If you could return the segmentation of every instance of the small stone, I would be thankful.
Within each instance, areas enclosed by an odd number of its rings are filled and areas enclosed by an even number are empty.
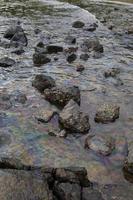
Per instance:
[[[116,68],[112,68],[104,72],[104,74],[105,78],[112,77],[116,77],[118,73],[119,74],[120,73],[120,69]]]
[[[89,131],[90,127],[89,120],[89,116],[85,114],[82,112],[81,111],[79,106],[75,101],[71,100],[70,100],[67,105],[66,105],[62,111],[59,116],[59,122],[65,129],[71,131],[69,132],[78,133],[87,133]]]
[[[48,132],[49,135],[52,136],[56,137],[63,138],[67,137],[67,133],[66,130],[63,129],[61,130],[53,128],[50,128]]]
[[[129,34],[133,34],[133,27],[129,27],[131,28],[128,28],[127,33]]]
[[[81,54],[80,57],[81,60],[87,61],[89,57],[89,55],[87,54]]]
[[[100,43],[98,39],[99,38],[92,38],[94,39],[89,39],[85,40],[81,47],[89,51],[93,51],[101,53],[105,52],[104,51],[102,43],[101,45]]]
[[[72,27],[77,28],[83,28],[85,25],[85,23],[81,21],[75,21],[72,25]]]
[[[80,72],[84,71],[85,67],[84,66],[80,64],[80,65],[77,66],[76,71]]]
[[[79,105],[80,103],[80,91],[78,87],[77,86],[73,86],[65,87],[67,86],[63,86],[61,87],[54,87],[49,89],[45,89],[44,92],[44,96],[46,100],[60,107],[64,107],[68,102],[68,101],[72,99],[78,103]]]
[[[33,62],[35,66],[40,66],[44,64],[46,64],[52,61],[51,60],[51,59],[47,57],[45,53],[35,52],[33,55]]]
[[[14,64],[15,66],[15,61],[13,59],[6,57],[2,58],[0,60],[0,67],[4,67],[4,68],[13,66]]]
[[[71,54],[67,57],[67,62],[70,63],[74,62],[77,58],[76,54],[73,53]]]
[[[36,47],[44,48],[45,47],[43,42],[41,41],[37,43]]]
[[[39,90],[41,92],[43,92],[45,89],[54,87],[55,86],[55,82],[53,78],[49,76],[42,74],[37,74],[32,82],[32,86]]]
[[[36,35],[42,32],[41,31],[39,28],[38,28],[37,27],[34,31]]]
[[[115,147],[115,142],[113,138],[109,136],[101,135],[97,135],[93,136],[88,136],[86,139],[85,143],[85,147],[86,147],[94,151],[95,152],[104,156],[107,156],[111,154]]]
[[[36,115],[35,117],[38,121],[46,123],[49,122],[56,112],[54,110],[46,109],[39,109],[39,110]]]
[[[103,104],[98,110],[96,113],[95,118],[95,122],[99,123],[102,122],[100,123],[105,123],[114,122],[118,117],[119,119],[119,113],[120,107],[116,105],[110,104]]]
[[[55,45],[48,45],[46,48],[47,53],[52,54],[54,53],[55,54],[59,52],[63,52],[63,47]]]

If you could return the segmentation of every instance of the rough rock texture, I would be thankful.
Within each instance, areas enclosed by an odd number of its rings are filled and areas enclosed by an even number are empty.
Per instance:
[[[114,122],[118,117],[119,119],[119,113],[120,107],[116,105],[110,104],[103,104],[97,111],[95,117],[95,122],[99,123],[102,122],[100,123],[105,123]]]
[[[105,135],[96,135],[94,136],[88,136],[85,143],[85,146],[90,149],[94,151],[99,154],[102,154],[104,156],[110,155],[115,147],[115,142],[113,138],[109,136]]]
[[[62,111],[59,116],[59,121],[60,123],[63,127],[71,132],[75,132],[84,133],[88,132],[90,128],[89,119],[88,115],[87,115],[80,111],[80,107],[79,106],[75,101],[71,100],[70,100],[67,105],[66,105]]]
[[[4,67],[4,68],[13,66],[14,64],[15,66],[15,61],[13,59],[6,57],[4,57],[0,59],[0,67]]]
[[[54,87],[55,86],[55,82],[54,79],[49,76],[47,76],[43,74],[37,74],[32,82],[32,86],[39,90],[41,92],[43,92],[45,89]]]
[[[85,26],[84,22],[80,21],[75,21],[72,25],[72,27],[77,28],[83,28]]]
[[[41,175],[39,176],[38,176],[32,172],[29,172],[21,170],[22,171],[16,170],[0,170],[0,199],[3,200],[26,200],[40,199],[41,200],[50,200],[50,195],[47,184]]]
[[[60,87],[54,87],[50,89],[46,89],[44,92],[45,99],[54,104],[60,107],[64,107],[68,102],[71,98],[72,99],[78,103],[79,105],[80,103],[80,91],[78,87],[76,86],[71,86],[69,87],[64,86]]]
[[[47,57],[45,53],[35,52],[33,55],[33,62],[35,66],[41,66],[41,65],[49,63],[51,60],[51,59]]]

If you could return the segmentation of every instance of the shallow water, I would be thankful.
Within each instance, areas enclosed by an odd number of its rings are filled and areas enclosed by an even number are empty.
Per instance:
[[[121,183],[127,183],[123,176],[122,169],[123,164],[127,151],[127,142],[133,140],[132,134],[133,130],[132,126],[133,122],[132,114],[133,108],[133,73],[132,69],[133,55],[130,49],[126,48],[116,36],[113,32],[109,30],[98,21],[99,27],[93,34],[86,31],[76,30],[71,27],[72,22],[78,19],[85,21],[87,25],[97,21],[94,15],[78,7],[68,4],[55,1],[15,1],[0,1],[0,38],[2,38],[4,33],[7,28],[21,18],[22,25],[27,35],[30,44],[25,49],[25,53],[20,56],[17,56],[11,53],[11,49],[5,49],[0,46],[0,57],[7,55],[15,59],[17,63],[14,67],[7,69],[0,68],[0,90],[6,89],[9,92],[18,89],[24,92],[27,96],[28,100],[25,106],[17,106],[6,111],[7,116],[0,118],[0,134],[9,135],[6,137],[11,139],[10,144],[2,146],[0,150],[0,156],[12,156],[20,159],[23,163],[35,166],[61,167],[74,166],[83,166],[87,168],[88,176],[91,181],[104,184]],[[84,140],[86,136],[79,137],[69,136],[65,139],[55,138],[47,135],[48,127],[57,125],[54,120],[47,124],[38,124],[35,119],[34,115],[37,109],[50,106],[31,85],[31,81],[36,73],[41,73],[48,74],[54,78],[57,84],[67,84],[78,85],[82,92],[82,100],[81,104],[82,110],[89,114],[91,127],[90,133],[94,134],[98,134],[102,133],[111,135],[117,138],[117,145],[116,149],[110,157],[102,157],[84,149]],[[105,51],[103,57],[99,59],[89,58],[88,62],[82,62],[79,58],[71,65],[67,63],[64,54],[55,55],[60,59],[56,62],[51,55],[52,62],[39,68],[33,66],[32,57],[35,45],[38,41],[42,40],[46,43],[57,43],[67,47],[63,40],[69,34],[74,35],[77,39],[80,45],[85,38],[97,36],[104,47]],[[105,125],[94,123],[94,117],[95,113],[100,104],[106,102],[117,103],[120,107],[120,118],[114,123]],[[119,67],[121,72],[119,76],[124,85],[118,85],[115,79],[105,79],[103,75],[104,71],[112,67]],[[80,74],[75,69],[78,63],[85,65],[85,71]],[[36,27],[43,31],[37,35],[33,32]],[[81,54],[81,49],[79,49],[78,56]]]

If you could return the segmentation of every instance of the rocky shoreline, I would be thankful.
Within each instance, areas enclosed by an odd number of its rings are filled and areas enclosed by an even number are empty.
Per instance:
[[[68,4],[56,2],[47,3],[47,2],[40,3],[36,12],[36,6],[25,8],[24,17],[20,20],[19,12],[16,17],[10,13],[6,26],[2,20],[5,16],[3,11],[0,23],[2,28],[0,34],[0,53],[1,51],[0,63],[0,138],[0,198],[4,200],[11,199],[22,199],[73,200],[104,200],[125,199],[132,200],[132,175],[133,171],[132,142],[132,82],[131,78],[132,56],[131,48],[123,46],[120,42],[122,38],[117,39],[115,34],[111,30],[104,26],[92,15],[86,11],[74,6]],[[27,14],[26,10],[33,9],[35,13],[34,17]],[[12,6],[15,10],[17,5],[12,3]],[[124,33],[132,36],[132,32]],[[34,5],[33,0],[30,5]]]

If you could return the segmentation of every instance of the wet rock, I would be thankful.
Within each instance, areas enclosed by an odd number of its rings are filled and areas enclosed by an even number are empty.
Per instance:
[[[91,186],[89,185],[91,184],[87,177],[87,172],[85,168],[79,167],[70,167],[68,168],[59,168],[55,170],[55,175],[54,173],[55,180],[57,180],[59,182],[64,182],[75,183],[85,187]]]
[[[16,25],[18,26],[12,26],[8,28],[4,34],[4,38],[6,38],[10,40],[11,38],[12,40],[12,38],[15,34],[19,32],[23,32],[23,30],[20,25]]]
[[[95,31],[98,26],[96,23],[94,23],[92,24],[84,30],[89,31],[91,32]]]
[[[118,117],[119,119],[119,113],[120,107],[116,105],[110,104],[103,104],[98,110],[96,113],[95,118],[95,122],[99,123],[102,122],[100,123],[105,123],[114,122]]]
[[[15,61],[13,59],[6,57],[4,57],[0,59],[0,67],[4,67],[5,68],[10,67],[14,65],[15,65]]]
[[[76,71],[80,72],[84,71],[85,67],[83,65],[79,64],[80,65],[77,65]]]
[[[79,106],[74,100],[70,100],[67,105],[66,105],[62,111],[59,116],[59,121],[60,123],[65,129],[70,131],[71,132],[86,133],[88,132],[90,128],[89,119],[88,115],[87,115],[82,112],[81,111]]]
[[[54,87],[55,86],[55,82],[53,78],[49,76],[42,74],[37,74],[32,82],[32,86],[34,87],[42,93],[45,89]]]
[[[40,66],[44,64],[46,64],[52,61],[51,60],[51,59],[47,57],[45,53],[43,52],[35,52],[33,55],[33,62],[35,66]]]
[[[46,123],[49,122],[54,115],[55,114],[57,113],[55,111],[51,109],[47,109],[43,108],[44,109],[38,109],[40,110],[36,113],[35,117],[38,121]]]
[[[46,47],[47,53],[51,54],[55,53],[55,54],[59,52],[63,52],[63,47],[55,45],[49,45]]]
[[[110,155],[115,147],[115,141],[112,137],[103,135],[97,135],[93,136],[88,136],[86,139],[85,143],[85,147],[86,147],[94,151],[95,152],[104,156]]]
[[[130,27],[127,31],[128,34],[133,34],[133,27]]]
[[[43,176],[41,175],[37,175],[33,172],[30,172],[22,170],[0,170],[0,186],[1,184],[0,191],[0,199],[5,200],[9,199],[18,200],[18,199],[21,200],[37,199],[41,199],[50,200],[50,192],[48,188],[48,186],[45,180],[43,180]]]
[[[75,21],[72,25],[72,27],[77,28],[83,28],[85,25],[85,23],[81,21]]]
[[[20,45],[23,46],[27,46],[28,44],[28,40],[26,36],[26,35],[23,30],[21,31],[17,31],[11,39],[11,43],[15,43]]]
[[[133,177],[133,142],[130,142],[128,145],[128,155],[125,162],[124,169],[125,170],[130,174],[132,174]]]
[[[92,39],[88,39],[84,41],[83,45],[80,46],[86,50],[91,51],[92,51],[92,50],[96,52],[103,53],[104,51],[102,43],[101,45],[100,43],[98,39],[99,38],[96,38]]]
[[[87,188],[83,188],[82,191],[82,200],[104,200],[100,192],[97,190],[91,188],[85,187]]]
[[[43,42],[41,41],[37,43],[36,47],[44,48],[45,46]]]
[[[65,87],[67,86],[64,86],[60,87],[52,87],[54,88],[44,90],[44,96],[46,100],[60,107],[64,107],[68,102],[71,98],[72,99],[78,103],[79,105],[80,103],[80,91],[78,87],[77,86],[73,86]]]
[[[70,63],[74,62],[77,58],[76,54],[73,53],[71,54],[67,57],[67,62]]]
[[[70,45],[72,44],[76,44],[76,38],[74,36],[68,35],[70,36],[67,36],[65,40],[66,40],[66,43]]]
[[[56,183],[54,186],[54,193],[57,198],[61,200],[80,200],[81,198],[81,188],[78,184],[62,183]]]
[[[14,91],[10,94],[10,101],[13,105],[14,104],[17,102],[18,103],[25,104],[27,100],[27,99],[26,95],[22,92],[18,90]]]
[[[52,136],[56,137],[63,138],[67,137],[67,133],[66,130],[63,129],[61,130],[57,128],[58,129],[54,128],[50,128],[48,132],[49,135]]]
[[[106,78],[111,77],[115,77],[120,73],[120,69],[116,68],[112,68],[104,72],[105,79]]]
[[[87,61],[89,57],[89,55],[87,54],[81,54],[80,57],[81,60]]]

